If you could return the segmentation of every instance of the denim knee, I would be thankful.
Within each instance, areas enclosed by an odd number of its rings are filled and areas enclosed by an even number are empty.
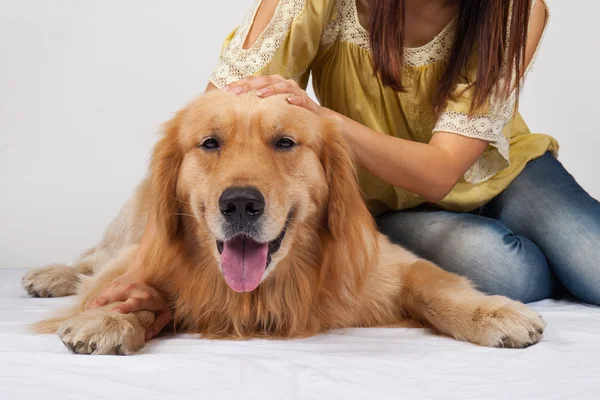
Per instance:
[[[513,232],[531,239],[543,252],[551,269],[566,289],[577,298],[588,303],[600,305],[600,233],[600,203],[586,192],[556,158],[547,154],[527,164],[523,172],[495,199],[484,207],[483,215],[498,220]]]
[[[530,240],[524,237],[515,235],[507,229],[500,223],[495,221],[488,223],[485,227],[459,224],[450,236],[440,242],[438,247],[432,252],[433,261],[446,270],[468,277],[481,291],[493,295],[503,295],[524,302],[532,302],[551,297],[557,288],[556,280],[542,251]]]
[[[570,243],[565,237],[565,243],[560,246],[562,252],[552,252],[549,258],[550,265],[558,278],[567,290],[578,299],[589,304],[600,305],[600,255],[596,246],[581,246],[581,243],[577,244]]]

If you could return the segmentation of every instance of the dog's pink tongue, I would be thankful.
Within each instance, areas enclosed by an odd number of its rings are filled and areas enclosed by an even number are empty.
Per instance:
[[[221,255],[221,263],[225,279],[230,288],[237,292],[248,292],[253,290],[259,285],[265,270],[266,266],[268,251],[268,243],[263,244],[257,243],[250,239],[240,236],[224,243],[223,251]]]

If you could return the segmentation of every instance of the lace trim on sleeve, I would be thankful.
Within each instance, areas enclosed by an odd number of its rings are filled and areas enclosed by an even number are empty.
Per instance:
[[[490,146],[467,172],[464,176],[465,181],[472,183],[480,183],[488,180],[498,172],[510,165],[509,150],[511,139],[504,134],[504,128],[513,118],[517,97],[515,89],[505,100],[499,101],[497,94],[492,96],[490,103],[490,112],[486,115],[478,115],[470,116],[466,113],[451,111],[442,112],[433,130],[434,133],[442,131],[459,134],[465,136],[490,141]],[[546,19],[540,40],[532,58],[521,79],[521,85],[532,68],[536,59],[550,19],[550,12],[546,6]],[[537,1],[533,0],[531,6],[531,11]],[[507,83],[502,81],[499,86],[501,88]],[[518,78],[514,75],[513,82]]]
[[[255,4],[238,28],[231,41],[223,50],[218,63],[211,75],[210,81],[219,88],[245,77],[253,75],[269,64],[291,29],[292,23],[304,10],[306,0],[280,0],[276,8],[272,19],[253,45],[248,49],[243,48],[248,33],[261,3],[261,0],[256,0]]]
[[[506,103],[507,114],[499,115],[492,115],[470,116],[465,113],[451,111],[443,112],[437,122],[433,132],[437,132],[441,131],[459,134],[463,136],[489,141],[491,146],[496,150],[486,150],[468,171],[465,173],[464,178],[467,182],[474,183],[479,183],[488,180],[499,171],[505,168],[509,165],[509,139],[504,135],[503,130],[504,126],[508,123],[512,116],[512,109],[514,105],[514,99]]]

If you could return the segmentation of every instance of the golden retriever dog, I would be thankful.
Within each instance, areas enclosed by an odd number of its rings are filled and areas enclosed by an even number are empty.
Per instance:
[[[145,344],[145,331],[155,316],[149,310],[125,314],[111,311],[118,303],[86,310],[103,286],[124,272],[134,257],[151,205],[157,212],[157,232],[144,264],[145,279],[169,300],[175,329],[215,339],[299,338],[341,328],[391,326],[412,319],[453,338],[487,346],[523,348],[542,340],[545,323],[539,314],[523,304],[500,296],[489,296],[477,291],[467,279],[447,272],[391,242],[379,232],[361,196],[352,156],[335,122],[288,103],[282,95],[260,100],[255,94],[239,95],[214,90],[196,99],[169,121],[153,153],[149,174],[106,231],[103,241],[88,251],[71,267],[56,264],[27,273],[22,281],[30,295],[44,297],[78,294],[77,304],[56,317],[36,324],[38,332],[56,332],[67,347],[78,354],[133,354]]]

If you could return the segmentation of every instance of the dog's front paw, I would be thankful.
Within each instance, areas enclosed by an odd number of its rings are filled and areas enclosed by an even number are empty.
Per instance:
[[[483,304],[475,309],[472,315],[472,321],[474,325],[474,334],[469,340],[477,344],[493,347],[520,348],[525,348],[537,343],[542,339],[546,323],[540,315],[528,306],[501,296],[489,296]]]
[[[22,285],[29,295],[36,297],[61,297],[75,294],[78,285],[80,281],[79,273],[72,268],[62,264],[54,264],[46,267],[35,269],[25,274],[22,280]]]
[[[145,327],[141,325],[135,314],[123,314],[107,311],[89,311],[69,319],[60,326],[57,333],[62,341],[73,353],[80,354],[109,355],[130,355],[142,348],[145,342]]]

